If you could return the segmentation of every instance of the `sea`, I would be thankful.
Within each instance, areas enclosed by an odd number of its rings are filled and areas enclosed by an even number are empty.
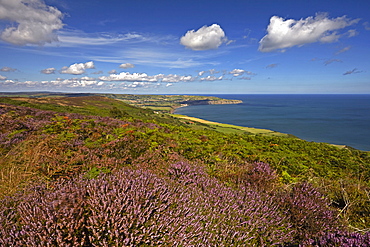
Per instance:
[[[320,94],[304,94],[300,95],[294,94],[285,95],[237,94],[233,95],[229,94],[219,95],[205,95],[208,96],[214,96],[226,99],[233,99],[242,100],[244,103],[231,105],[197,105],[178,108],[175,113],[217,122],[231,124],[241,126],[266,129],[289,134],[308,141],[321,142],[340,145],[344,145],[365,151],[370,151],[370,94],[330,94],[326,95]]]

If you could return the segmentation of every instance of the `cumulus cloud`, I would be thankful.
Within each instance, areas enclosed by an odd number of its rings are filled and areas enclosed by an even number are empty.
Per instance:
[[[51,81],[47,81],[43,82],[45,84],[43,85],[55,86],[59,86],[71,88],[84,88],[86,87],[91,88],[100,87],[105,84],[104,83],[104,82],[96,80],[96,79],[88,77],[81,77],[83,78],[78,78],[64,79],[58,78],[55,80]]]
[[[212,74],[211,75],[220,73],[221,72],[214,69],[209,69],[211,70],[201,71],[197,73],[199,74],[197,75],[202,76],[206,73]]]
[[[234,76],[238,76],[242,75],[247,71],[240,69],[235,69],[231,71],[230,70],[229,74],[233,74]]]
[[[226,43],[228,40],[224,32],[218,24],[214,24],[210,26],[204,26],[197,30],[198,31],[192,30],[188,31],[180,40],[180,43],[186,47],[192,50],[198,50],[196,51],[214,49],[218,48],[221,44]]]
[[[20,45],[33,44],[42,45],[46,43],[50,43],[57,40],[57,36],[55,32],[63,27],[62,19],[63,15],[59,10],[53,7],[45,5],[44,1],[38,0],[1,0],[0,9],[0,20],[6,20],[16,24],[17,25],[12,25],[1,31],[0,37],[2,40],[16,45]]]
[[[94,61],[88,61],[90,62],[86,62],[84,65],[86,69],[94,69],[95,67],[94,63],[92,62]]]
[[[229,74],[231,74],[236,77],[239,76],[243,75],[244,74],[253,75],[255,74],[250,71],[248,71],[241,69],[235,69],[229,72]]]
[[[100,80],[105,81],[126,81],[149,82],[156,82],[160,79],[164,77],[163,76],[162,74],[154,76],[150,76],[145,73],[134,73],[132,74],[128,72],[122,72],[118,74],[112,74],[108,76],[105,76],[99,77]]]
[[[7,78],[7,77],[0,75],[0,80],[6,80]]]
[[[60,73],[64,74],[68,74],[79,75],[85,73],[85,70],[88,69],[94,69],[95,67],[93,62],[91,60],[90,62],[82,63],[77,63],[73,64],[68,67],[66,66],[61,69]]]
[[[152,84],[147,82],[134,82],[130,84],[126,84],[124,83],[120,85],[120,88],[124,89],[128,89],[143,88],[147,88],[151,86],[152,86]]]
[[[123,64],[122,64],[118,67],[125,69],[129,68],[133,68],[136,66],[133,64],[129,63],[125,63]]]
[[[81,77],[81,80],[86,81],[96,81],[96,79],[91,77],[85,76],[86,77]]]
[[[7,80],[1,85],[11,88],[19,88],[23,89],[25,88],[29,88],[46,89],[44,90],[53,89],[80,88],[96,89],[100,89],[104,87],[109,88],[109,85],[105,85],[105,82],[99,81],[93,78],[87,77],[80,78],[76,78],[66,79],[58,78],[54,80],[48,81],[19,81]]]
[[[147,82],[151,83],[156,82],[164,82],[168,83],[181,82],[185,82],[194,81],[196,77],[188,76],[183,76],[171,74],[169,75],[160,74],[151,76],[145,73],[136,73],[122,72],[118,74],[112,74],[108,76],[105,76],[99,77],[100,80],[105,81],[112,81],[133,82]]]
[[[328,65],[334,62],[342,62],[342,60],[338,59],[331,59],[324,62],[325,65]]]
[[[218,77],[214,76],[210,76],[210,75],[206,77],[199,79],[202,81],[215,81],[222,80],[223,78],[223,76]]]
[[[214,69],[210,69],[209,72],[211,74],[216,74],[221,72]]]
[[[204,76],[202,75],[208,71],[202,71],[198,72],[199,77],[200,76]]]
[[[17,71],[17,69],[9,67],[2,67],[0,70],[0,71],[5,72],[12,72]]]
[[[163,76],[162,81],[163,82],[169,82],[167,83],[173,82],[171,83],[178,82],[190,82],[195,80],[195,78],[189,75],[190,76],[183,76],[170,74],[170,75]]]
[[[284,49],[296,46],[301,46],[305,44],[317,42],[329,43],[337,41],[342,35],[337,32],[339,30],[357,23],[359,19],[352,20],[344,16],[330,19],[326,13],[316,14],[316,17],[309,17],[305,19],[295,20],[291,19],[285,20],[283,18],[276,16],[271,17],[269,26],[267,28],[267,35],[262,38],[259,43],[259,51],[264,52],[270,52],[279,49]]]
[[[107,73],[110,74],[117,74],[117,72],[114,68],[113,70],[111,70]]]
[[[49,68],[41,70],[41,73],[46,74],[55,74],[56,69],[54,68]]]
[[[348,71],[342,74],[345,75],[346,75],[358,73],[362,73],[364,71],[360,71],[356,68],[355,68],[352,70]]]

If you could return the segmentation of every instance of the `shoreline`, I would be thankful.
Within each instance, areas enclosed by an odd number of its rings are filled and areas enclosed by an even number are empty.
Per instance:
[[[309,142],[321,143],[330,145],[342,149],[352,149],[357,150],[363,152],[370,153],[370,150],[366,148],[360,148],[353,147],[357,145],[352,146],[351,144],[347,144],[344,140],[340,141],[331,140],[331,142],[329,141],[321,140],[320,142],[320,138],[315,138],[319,140],[312,140],[312,138],[308,137],[307,139],[296,136],[293,134],[289,134],[289,132],[282,132],[282,134],[288,136],[292,137]],[[244,127],[246,125],[237,127],[240,128],[238,129],[243,128],[246,132],[253,133],[255,129],[257,133],[265,132],[262,130],[266,130],[268,131],[264,133],[268,133],[270,130],[271,132],[270,133],[280,133],[277,131],[275,131],[269,128],[265,129],[259,129],[251,127]],[[227,119],[217,118],[215,119],[220,119],[221,123],[214,122],[206,120],[200,118],[197,120],[195,120],[196,118],[193,119],[198,122],[208,121],[208,124],[214,124],[212,125],[222,124],[222,121],[227,121]],[[173,112],[173,114],[177,114],[177,112],[175,108]],[[195,117],[203,117],[203,115],[198,115]],[[178,114],[182,114],[180,110]],[[222,97],[222,94],[217,96]],[[239,98],[243,100],[245,99],[243,98]],[[234,127],[237,126],[236,124]],[[232,97],[231,95],[230,98]],[[269,126],[272,127],[274,126]]]
[[[240,126],[210,121],[202,119],[179,114],[169,114],[172,116],[177,118],[184,119],[191,121],[193,121],[211,126],[215,126],[226,129],[235,129],[241,131],[246,132],[253,135],[257,135],[272,136],[281,137],[292,138],[307,141],[305,140],[290,134],[278,132],[276,131],[265,129],[261,129],[257,128]],[[317,143],[322,143],[330,145],[339,148],[339,149],[348,148],[348,146],[346,145],[336,144],[321,142],[314,142]],[[359,151],[366,152],[370,152],[370,151],[359,150]]]
[[[223,123],[211,121],[199,118],[193,117],[188,116],[180,114],[176,114],[175,111],[180,108],[191,106],[193,105],[191,104],[183,104],[179,106],[172,106],[172,108],[169,114],[174,117],[187,120],[194,121],[199,123],[206,124],[212,126],[217,126],[221,128],[227,128],[234,129],[256,135],[260,134],[261,135],[274,136],[287,137],[301,139],[293,135],[285,133],[275,131],[267,129],[262,129],[250,127],[247,127],[235,125]],[[219,104],[239,104],[244,102],[241,100],[236,100],[222,99],[221,97],[221,103],[218,101],[206,104],[204,105]]]
[[[242,100],[238,100],[228,99],[219,98],[218,100],[205,100],[200,103],[199,101],[189,101],[183,102],[179,105],[172,105],[171,108],[172,108],[169,113],[171,114],[175,114],[175,111],[180,108],[185,107],[197,105],[216,105],[235,104],[240,104],[244,102]]]
[[[171,116],[182,119],[186,119],[187,120],[209,125],[214,127],[218,127],[228,129],[233,129],[245,132],[256,135],[260,134],[261,135],[274,136],[287,137],[300,139],[290,134],[283,133],[271,130],[265,129],[261,129],[250,127],[246,127],[229,124],[222,123],[210,121],[202,119],[179,114],[170,114]]]

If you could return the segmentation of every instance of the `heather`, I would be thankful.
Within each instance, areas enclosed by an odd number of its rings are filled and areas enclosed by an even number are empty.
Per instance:
[[[346,229],[337,221],[335,212],[328,207],[328,202],[308,184],[298,184],[286,191],[272,192],[263,191],[253,186],[242,186],[238,189],[233,189],[210,177],[198,167],[181,162],[169,166],[167,177],[162,177],[141,169],[123,169],[113,174],[105,174],[92,179],[79,177],[68,180],[61,180],[48,186],[44,184],[33,186],[11,198],[4,199],[0,206],[2,246],[21,246],[25,245],[46,246],[221,246],[279,246],[307,243],[312,238],[322,240],[327,233]],[[269,169],[265,164],[252,164],[254,166]]]
[[[0,193],[3,200],[1,204],[1,230],[6,246],[21,246],[31,242],[37,245],[70,246],[239,246],[246,242],[250,246],[316,246],[365,246],[368,241],[369,215],[369,154],[350,148],[341,149],[325,144],[306,142],[296,138],[256,135],[246,132],[222,133],[207,125],[194,123],[130,106],[120,101],[95,96],[71,98],[65,97],[41,99],[3,99],[0,108]]]

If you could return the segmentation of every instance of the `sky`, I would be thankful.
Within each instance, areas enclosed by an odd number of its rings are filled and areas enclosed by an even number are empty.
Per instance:
[[[33,91],[154,94],[331,94],[370,94],[370,0],[193,0],[7,0],[0,0],[0,92]]]

